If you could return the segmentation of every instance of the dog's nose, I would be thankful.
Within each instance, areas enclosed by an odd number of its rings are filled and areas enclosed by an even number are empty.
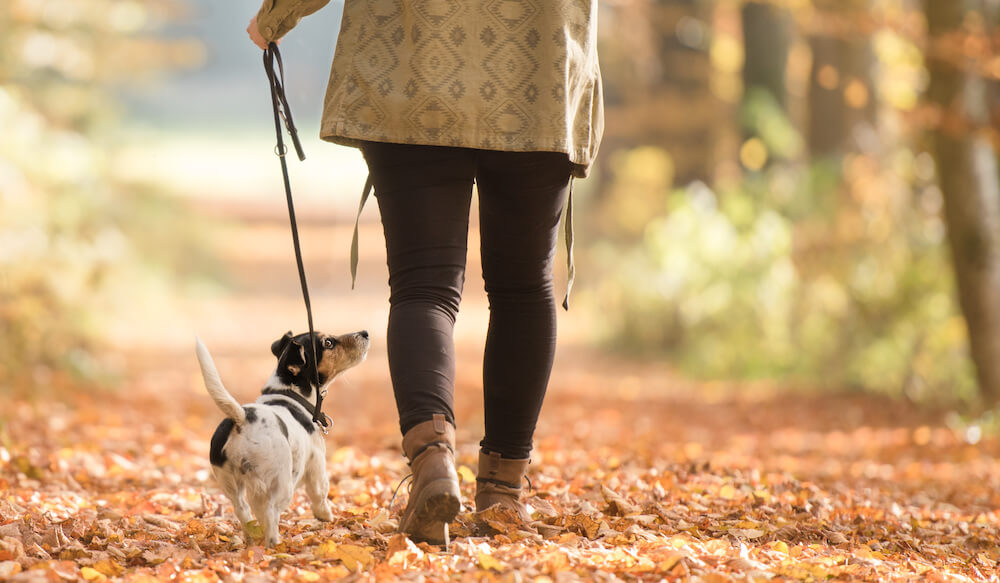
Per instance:
[[[359,332],[358,331],[358,335],[366,339],[370,338],[369,337],[367,330],[363,330]]]

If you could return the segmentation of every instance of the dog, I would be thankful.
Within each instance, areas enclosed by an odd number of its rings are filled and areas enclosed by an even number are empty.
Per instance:
[[[254,516],[263,529],[265,546],[272,547],[280,542],[278,530],[279,515],[290,506],[296,486],[304,484],[315,518],[324,521],[332,520],[332,515],[327,500],[329,484],[326,468],[325,428],[318,428],[313,419],[316,391],[325,396],[328,385],[340,374],[364,360],[370,343],[367,330],[338,336],[315,332],[315,363],[308,333],[295,336],[289,331],[271,345],[271,352],[277,359],[277,366],[255,403],[242,405],[225,389],[210,354],[200,339],[196,339],[196,352],[208,394],[226,417],[217,428],[210,442],[210,461],[213,473],[232,506],[249,542],[248,524]],[[317,370],[320,387],[314,386]]]

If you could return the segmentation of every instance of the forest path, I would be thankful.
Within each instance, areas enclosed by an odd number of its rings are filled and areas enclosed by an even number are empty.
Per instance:
[[[1000,482],[997,440],[958,434],[944,423],[945,414],[871,396],[818,394],[761,384],[704,383],[680,378],[665,366],[617,356],[585,343],[586,314],[560,314],[560,347],[536,441],[530,473],[534,488],[527,499],[545,524],[541,536],[526,536],[501,515],[484,516],[493,536],[468,513],[459,517],[451,554],[411,544],[391,532],[401,499],[387,512],[394,487],[405,474],[384,348],[387,288],[380,226],[363,222],[358,289],[351,292],[347,264],[352,218],[304,205],[299,212],[317,329],[338,333],[367,328],[374,339],[368,360],[335,383],[324,408],[337,422],[327,439],[334,523],[316,523],[301,492],[281,525],[285,543],[276,552],[246,547],[231,522],[231,509],[209,473],[208,442],[220,415],[205,394],[192,350],[195,333],[207,343],[229,388],[240,400],[251,401],[274,365],[268,346],[286,330],[303,331],[305,322],[284,211],[281,206],[198,203],[201,215],[225,225],[215,239],[215,252],[227,268],[228,284],[177,297],[138,325],[120,327],[113,334],[126,374],[119,389],[84,394],[60,384],[55,400],[16,397],[5,405],[2,448],[4,495],[0,502],[0,578],[31,580],[43,573],[93,580],[185,577],[189,580],[327,579],[363,572],[375,577],[479,578],[546,581],[699,578],[709,581],[785,579],[932,580],[997,580]],[[488,312],[473,252],[456,337],[459,362],[456,395],[459,461],[466,504],[471,503],[478,444],[482,431],[480,366]]]

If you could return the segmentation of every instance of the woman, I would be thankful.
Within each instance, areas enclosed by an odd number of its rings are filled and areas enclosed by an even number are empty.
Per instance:
[[[416,540],[442,545],[447,539],[447,525],[460,510],[460,495],[454,461],[455,428],[453,401],[455,370],[453,330],[464,283],[470,201],[474,182],[479,196],[482,265],[490,312],[483,371],[485,434],[481,444],[475,501],[477,511],[499,504],[530,520],[520,495],[536,424],[548,384],[556,343],[556,311],[552,275],[558,225],[574,177],[585,177],[597,151],[603,129],[601,85],[596,49],[596,0],[430,0],[417,2],[346,0],[325,102],[321,138],[361,149],[369,168],[383,223],[389,271],[390,305],[387,339],[390,370],[403,438],[402,446],[415,476],[410,498],[400,520],[400,530]],[[288,33],[300,19],[324,6],[329,0],[266,0],[247,31],[260,49]]]

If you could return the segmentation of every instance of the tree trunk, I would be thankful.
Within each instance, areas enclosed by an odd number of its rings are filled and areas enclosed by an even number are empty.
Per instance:
[[[994,407],[1000,404],[1000,188],[996,154],[989,139],[982,130],[990,127],[990,83],[978,75],[957,69],[954,64],[937,58],[934,52],[935,40],[960,30],[966,14],[982,3],[963,0],[925,0],[925,11],[929,28],[930,48],[926,63],[931,74],[927,99],[941,111],[941,122],[931,132],[932,147],[945,204],[944,209],[960,304],[967,324],[971,352],[984,405]]]
[[[710,181],[714,164],[715,135],[720,116],[718,100],[714,97],[710,86],[712,67],[709,55],[712,10],[701,0],[637,0],[611,4],[607,8],[625,34],[603,37],[601,57],[606,93],[607,122],[605,140],[597,163],[606,167],[614,158],[607,153],[617,147],[633,147],[637,145],[657,145],[669,151],[674,169],[674,182],[682,184],[695,180]]]
[[[788,96],[786,75],[791,39],[791,18],[787,10],[773,5],[750,1],[742,6],[741,19],[745,57],[742,72],[743,87],[742,110],[740,117],[742,140],[761,138],[768,149],[765,165],[774,161],[776,153],[782,156],[788,153],[777,144],[778,151],[773,151],[776,145],[770,142],[766,127],[778,116],[788,117]],[[764,167],[754,167],[758,171]]]
[[[661,112],[668,121],[660,136],[674,161],[675,182],[683,184],[696,180],[710,181],[714,164],[715,124],[718,118],[718,105],[711,92],[710,81],[712,67],[709,56],[711,12],[701,0],[654,0],[651,25],[658,36],[657,42],[662,65],[662,73],[657,87],[652,89]]]
[[[836,155],[857,150],[858,131],[876,125],[877,101],[873,76],[874,58],[869,35],[862,31],[852,31],[845,25],[867,12],[870,0],[815,0],[819,15],[816,20],[817,30],[809,40],[813,59],[810,75],[809,102],[809,150],[813,157]]]
[[[791,29],[789,16],[786,10],[768,4],[749,2],[742,7],[742,23],[745,59],[743,71],[744,92],[748,93],[754,89],[767,90],[783,110],[787,110],[786,72],[789,52]]]

